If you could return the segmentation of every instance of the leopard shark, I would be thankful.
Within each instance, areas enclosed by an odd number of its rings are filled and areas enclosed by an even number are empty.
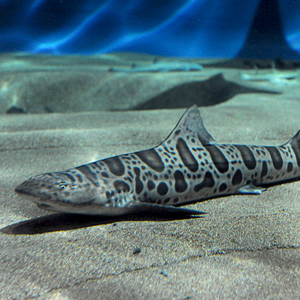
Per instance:
[[[167,138],[157,146],[149,149],[111,157],[69,169],[65,171],[44,173],[32,177],[20,184],[15,191],[37,204],[39,208],[51,211],[78,214],[110,216],[116,216],[140,212],[163,207],[172,210],[182,210],[192,215],[201,215],[205,212],[179,207],[185,204],[201,201],[216,197],[237,194],[261,194],[266,185],[282,182],[300,177],[300,131],[288,142],[279,146],[264,146],[217,143],[205,128],[198,108],[195,104],[187,110]]]

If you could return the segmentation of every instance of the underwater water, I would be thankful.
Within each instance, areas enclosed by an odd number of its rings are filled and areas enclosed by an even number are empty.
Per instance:
[[[249,57],[270,58],[279,56],[283,59],[296,59],[298,52],[286,51],[287,46],[296,51],[300,51],[300,20],[298,16],[300,12],[300,2],[288,0],[254,0],[250,1],[228,0],[216,0],[212,1],[204,0],[176,0],[172,1],[160,0],[135,0],[129,1],[117,0],[87,1],[45,0],[1,0],[0,5],[0,52],[24,51],[34,53],[69,54],[98,54],[123,51],[138,52],[160,55],[186,57],[231,57],[239,56],[239,52],[247,41],[248,34],[254,27],[255,36],[251,36],[251,45],[242,53],[242,57]]]
[[[80,0],[0,0],[0,299],[53,299],[57,300],[108,299],[300,299],[300,185],[297,177],[300,173],[300,111],[300,17],[300,2],[289,0]]]

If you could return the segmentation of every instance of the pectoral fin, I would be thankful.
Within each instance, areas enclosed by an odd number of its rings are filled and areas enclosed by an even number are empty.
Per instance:
[[[249,185],[246,185],[240,188],[238,192],[242,194],[261,194],[264,190],[265,192],[266,188],[258,187],[252,184],[247,184]]]

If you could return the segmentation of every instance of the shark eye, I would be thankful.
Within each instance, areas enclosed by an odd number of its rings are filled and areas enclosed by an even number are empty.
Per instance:
[[[58,188],[62,189],[61,190],[65,189],[68,185],[66,182],[58,182],[57,184]]]

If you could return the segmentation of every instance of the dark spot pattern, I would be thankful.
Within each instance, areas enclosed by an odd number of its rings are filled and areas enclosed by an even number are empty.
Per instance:
[[[109,174],[106,172],[101,172],[101,176],[105,178],[109,178]]]
[[[229,165],[228,161],[221,151],[216,146],[212,145],[207,145],[209,146],[206,146],[207,151],[209,152],[213,162],[216,167],[219,171],[219,172],[224,173],[228,171]]]
[[[179,198],[177,196],[175,199],[174,197],[173,203],[178,203],[179,202]]]
[[[167,198],[163,201],[165,205],[166,204],[170,201],[170,198]]]
[[[194,186],[194,190],[195,192],[199,192],[202,189],[208,187],[208,188],[212,188],[215,184],[215,182],[211,172],[207,171],[205,174],[203,181],[201,183]]]
[[[226,183],[222,183],[219,188],[219,192],[221,193],[225,191],[227,188],[227,184]]]
[[[108,167],[112,174],[116,175],[117,176],[122,176],[124,174],[125,170],[124,166],[120,158],[116,156],[117,157],[113,157],[109,158],[103,160]]]
[[[288,173],[292,172],[293,168],[293,165],[290,161],[287,166],[287,171]]]
[[[153,190],[155,187],[155,183],[151,180],[150,179],[147,183],[147,187],[149,191]]]
[[[162,172],[163,171],[165,167],[164,164],[156,150],[152,148],[153,149],[150,149],[142,151],[135,153],[144,163],[154,170],[158,172]]]
[[[176,148],[180,156],[182,161],[187,168],[192,172],[196,172],[198,169],[198,165],[197,161],[189,149],[189,148],[186,143],[182,138],[179,138],[176,145]]]
[[[254,155],[253,154],[253,153],[249,147],[244,145],[235,145],[235,146],[240,152],[244,163],[249,170],[251,170],[255,168],[256,166],[256,160]]]
[[[136,175],[135,178],[135,190],[137,194],[140,194],[142,191],[144,187],[143,183],[140,178],[140,169],[138,167],[134,167],[134,171]]]
[[[280,153],[276,147],[265,147],[266,149],[270,154],[273,164],[274,168],[278,170],[282,169],[283,165],[283,161],[281,156]]]
[[[125,181],[121,180],[118,180],[114,181],[114,186],[117,192],[119,193],[123,192],[127,192],[130,191],[130,187],[129,186]]]
[[[233,185],[237,185],[241,183],[243,178],[242,171],[241,173],[240,169],[237,169],[232,179],[232,183]]]
[[[168,187],[166,183],[164,182],[160,182],[157,188],[157,193],[162,196],[166,195],[168,192]]]
[[[188,186],[185,180],[184,176],[182,172],[178,170],[174,173],[175,183],[175,188],[176,192],[181,193],[187,190]]]

